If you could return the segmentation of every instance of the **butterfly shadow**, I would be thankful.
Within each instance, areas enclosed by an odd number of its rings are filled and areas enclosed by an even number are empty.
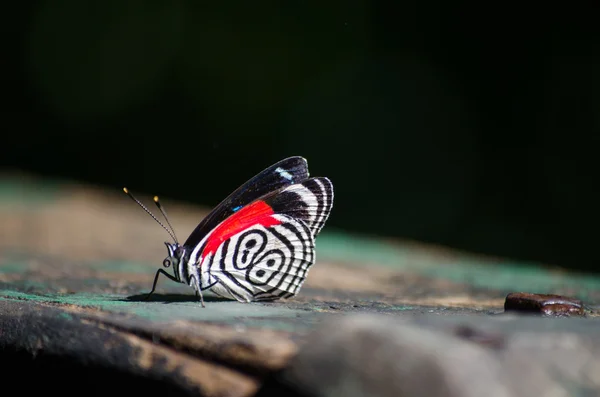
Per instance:
[[[164,293],[165,294],[158,293],[154,293],[148,298],[148,293],[139,294],[131,295],[121,301],[134,302],[158,302],[167,303],[190,302],[200,302],[199,298],[192,294]],[[222,302],[231,301],[231,300],[224,298],[216,296],[204,296],[204,302]]]

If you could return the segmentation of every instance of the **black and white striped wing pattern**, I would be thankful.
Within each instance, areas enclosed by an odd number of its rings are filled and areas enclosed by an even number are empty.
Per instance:
[[[204,258],[201,264],[202,285],[212,285],[211,291],[221,296],[247,302],[291,297],[298,293],[315,259],[314,238],[310,228],[302,221],[283,214],[268,215],[278,224],[266,227],[261,224],[256,224],[246,228],[223,242],[214,253]]]
[[[308,270],[315,261],[315,239],[327,220],[333,204],[333,186],[327,177],[309,178],[302,182],[284,187],[263,196],[226,220],[213,231],[199,246],[206,247],[200,261],[201,285],[220,295],[242,301],[271,300],[290,297],[297,294],[307,275]],[[196,254],[192,253],[192,261],[196,260]]]
[[[295,219],[303,221],[311,230],[314,237],[319,234],[329,216],[333,203],[333,186],[330,180],[325,177],[315,177],[307,180],[301,183],[291,185],[272,193],[268,194],[262,198],[273,210],[276,213],[289,215]]]

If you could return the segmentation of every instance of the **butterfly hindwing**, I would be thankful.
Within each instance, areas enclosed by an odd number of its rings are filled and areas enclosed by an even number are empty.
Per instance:
[[[220,295],[242,301],[271,300],[290,297],[297,294],[306,277],[306,273],[315,260],[315,239],[328,217],[333,203],[333,188],[329,179],[323,177],[306,179],[299,183],[286,186],[263,196],[233,214],[210,232],[192,255],[193,260],[200,263],[202,285]]]
[[[201,265],[202,285],[212,285],[211,290],[219,295],[236,299],[242,301],[271,300],[293,296],[298,293],[315,258],[314,239],[312,232],[305,223],[287,215],[279,214],[261,214],[248,226],[222,242],[216,250],[203,257]]]
[[[202,220],[188,238],[184,244],[186,246],[195,246],[210,232],[218,225],[237,211],[255,200],[268,193],[289,185],[301,182],[305,180],[309,177],[307,162],[303,157],[297,156],[293,156],[280,161],[267,168],[249,180],[233,192]]]

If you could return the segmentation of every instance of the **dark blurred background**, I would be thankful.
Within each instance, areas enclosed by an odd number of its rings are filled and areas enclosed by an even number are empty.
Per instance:
[[[22,170],[49,177],[63,177],[98,184],[116,192],[125,184],[141,196],[153,194],[213,206],[253,174],[290,154],[307,157],[312,175],[330,176],[336,188],[336,202],[327,228],[357,233],[415,239],[473,251],[591,271],[598,271],[597,246],[600,200],[598,159],[600,116],[600,24],[594,3],[546,10],[458,8],[453,2],[377,2],[373,1],[283,2],[116,1],[88,2],[74,0],[10,2],[3,10],[4,42],[2,58],[3,126],[0,162],[5,171]]]

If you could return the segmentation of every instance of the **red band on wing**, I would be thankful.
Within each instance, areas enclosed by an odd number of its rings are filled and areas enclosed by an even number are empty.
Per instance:
[[[249,226],[259,224],[265,227],[269,227],[282,223],[269,215],[275,214],[270,206],[263,201],[260,200],[242,208],[237,212],[233,214],[219,225],[210,236],[204,249],[201,255],[204,256],[216,252],[221,243],[236,234],[242,231]]]

